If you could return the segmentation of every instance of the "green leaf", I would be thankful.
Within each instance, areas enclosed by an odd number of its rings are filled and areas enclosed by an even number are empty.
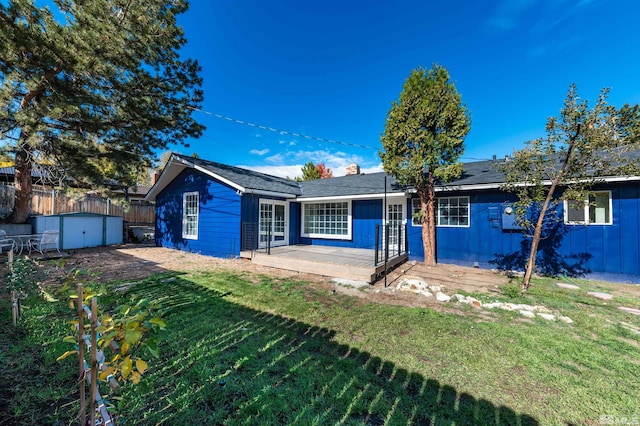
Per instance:
[[[157,317],[150,319],[148,322],[152,324],[155,324],[163,328],[166,326],[166,322],[160,318],[158,317]]]
[[[77,343],[77,337],[73,336],[67,336],[63,338],[63,342],[68,343]]]
[[[125,341],[130,344],[133,345],[140,341],[142,337],[142,333],[139,331],[132,329],[130,329],[125,331]]]

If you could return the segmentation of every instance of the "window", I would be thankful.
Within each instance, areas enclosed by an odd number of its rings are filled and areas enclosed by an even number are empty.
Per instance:
[[[469,226],[469,197],[450,197],[446,198],[436,198],[436,226],[460,226],[465,227]],[[420,199],[414,198],[412,201],[412,226],[422,226],[422,221],[415,216],[420,212],[421,206]]]
[[[182,237],[186,239],[197,239],[198,237],[199,200],[199,192],[188,192],[183,194],[183,212],[182,233]]]
[[[413,198],[412,201],[412,226],[422,226],[422,221],[419,217],[418,214],[420,213],[421,209],[421,203],[419,198]]]
[[[571,224],[612,225],[611,204],[611,191],[604,191],[602,192],[596,192],[590,195],[583,205],[577,205],[580,203],[564,200],[565,223]]]
[[[346,201],[344,202],[316,203],[308,203],[302,204],[302,234],[306,237],[313,237],[339,239],[347,239],[351,238],[350,213],[351,203]]]
[[[436,203],[436,226],[465,227],[469,227],[469,197],[450,197],[448,198],[437,198]]]

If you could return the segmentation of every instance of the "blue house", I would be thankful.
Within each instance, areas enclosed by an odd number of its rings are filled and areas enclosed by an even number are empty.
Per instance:
[[[402,188],[394,178],[383,173],[362,174],[358,173],[335,178],[297,182],[227,165],[174,154],[146,198],[156,202],[156,243],[160,246],[220,257],[238,257],[249,252],[280,246],[314,246],[374,250],[388,238],[390,252],[405,253],[409,259],[421,261],[423,257],[421,226],[412,216],[419,210],[419,201],[413,188]],[[559,219],[547,229],[540,247],[538,265],[541,272],[556,275],[584,275],[594,278],[640,283],[640,177],[610,177],[598,187],[589,203],[580,209],[562,203],[557,212]],[[514,196],[499,189],[505,177],[494,169],[492,161],[465,162],[462,178],[436,188],[437,262],[489,268],[517,269],[522,267],[527,254],[527,239],[515,221],[511,206]],[[386,236],[383,224],[389,224]]]

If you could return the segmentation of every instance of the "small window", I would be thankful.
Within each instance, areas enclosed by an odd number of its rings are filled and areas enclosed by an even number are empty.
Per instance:
[[[565,223],[572,224],[607,225],[612,224],[611,205],[611,192],[609,191],[591,193],[586,201],[581,205],[578,203],[564,200],[565,216]]]
[[[182,233],[182,237],[186,239],[197,239],[198,237],[199,202],[199,192],[188,192],[183,194],[183,210]]]
[[[437,198],[436,203],[436,226],[459,227],[469,227],[469,197],[449,197],[447,198]]]
[[[422,221],[419,215],[419,214],[421,210],[421,203],[419,198],[413,198],[412,201],[412,226],[422,226]]]

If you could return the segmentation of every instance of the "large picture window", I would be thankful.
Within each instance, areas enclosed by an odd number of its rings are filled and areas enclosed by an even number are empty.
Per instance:
[[[302,235],[306,237],[310,237],[338,239],[347,239],[351,238],[351,213],[350,211],[351,203],[347,201],[343,202],[307,203],[302,204]]]
[[[182,237],[186,239],[197,239],[198,237],[199,202],[199,192],[187,192],[183,194],[183,209],[182,232]]]
[[[579,205],[577,203],[566,200],[564,201],[565,223],[570,224],[612,225],[611,204],[611,191],[604,191],[591,194],[585,202]]]
[[[437,198],[436,203],[436,226],[462,227],[469,227],[469,197],[449,197],[447,198]]]

